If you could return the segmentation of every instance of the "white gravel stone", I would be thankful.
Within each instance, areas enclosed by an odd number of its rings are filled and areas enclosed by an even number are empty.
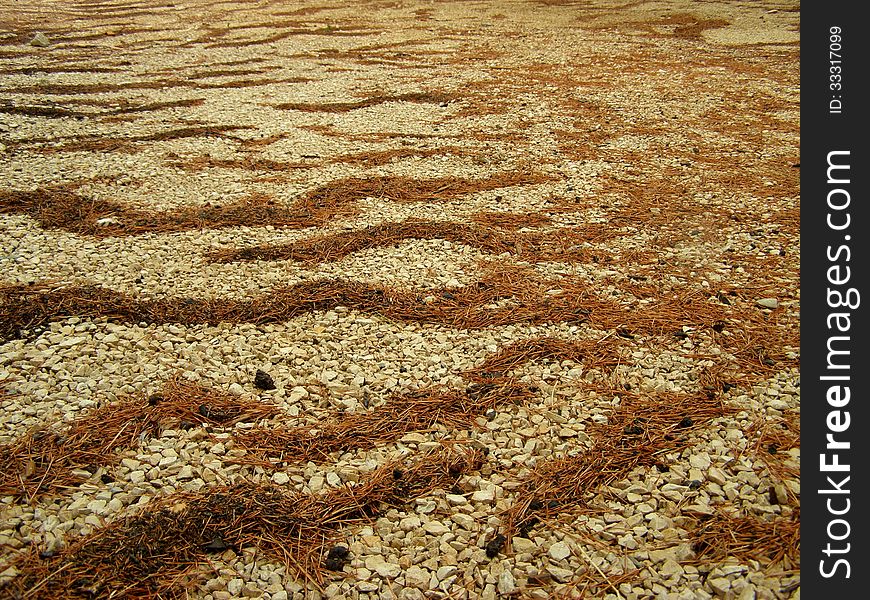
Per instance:
[[[562,540],[551,545],[548,551],[550,557],[557,561],[561,561],[566,559],[573,554],[569,545]]]
[[[774,309],[778,308],[779,304],[778,300],[775,298],[761,298],[756,301],[759,307],[770,309]]]
[[[271,478],[274,483],[280,485],[285,485],[290,482],[290,477],[287,473],[278,471],[274,473]]]
[[[575,571],[553,565],[549,565],[546,569],[549,574],[553,577],[553,579],[561,583],[568,583],[575,577]]]
[[[497,589],[500,594],[507,595],[513,594],[516,589],[516,581],[512,574],[509,570],[505,570],[498,577]]]
[[[401,572],[401,567],[397,564],[386,562],[382,556],[377,555],[366,558],[365,562],[366,568],[378,574],[379,576],[387,578],[393,578],[398,577]]]
[[[227,588],[226,590],[231,596],[238,597],[241,595],[242,590],[244,586],[244,581],[239,578],[234,578],[227,582]]]
[[[431,572],[424,569],[414,564],[404,571],[405,585],[416,588],[424,591],[429,589],[429,582],[431,578]]]

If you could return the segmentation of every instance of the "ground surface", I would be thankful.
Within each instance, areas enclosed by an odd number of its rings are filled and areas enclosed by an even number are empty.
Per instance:
[[[795,2],[387,2],[0,0],[0,513],[0,595],[5,597],[380,598],[793,598],[799,596],[799,4]]]

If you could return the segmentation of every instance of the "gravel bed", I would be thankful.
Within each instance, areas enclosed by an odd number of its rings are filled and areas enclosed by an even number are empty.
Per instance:
[[[172,585],[173,565],[148,552],[145,538],[127,540],[117,555],[136,551],[155,582],[127,582],[169,596],[204,600],[594,598],[609,600],[783,600],[800,598],[799,151],[799,4],[791,3],[591,2],[314,3],[117,2],[92,4],[37,0],[26,7],[0,0],[0,321],[14,295],[95,285],[137,299],[247,301],[308,283],[337,281],[411,297],[408,320],[391,320],[378,309],[316,303],[277,323],[127,322],[112,314],[63,312],[49,322],[17,323],[0,345],[0,462],[11,475],[0,479],[0,593],[51,597],[51,579],[74,567],[81,545],[157,509],[186,519],[195,501],[234,485],[259,486],[295,499],[330,498],[346,490],[364,505],[381,470],[441,451],[473,451],[483,458],[470,469],[448,469],[451,482],[344,520],[337,515],[305,526],[333,529],[308,557],[270,553],[257,543],[234,546],[217,537],[199,544],[190,577]],[[171,380],[268,408],[272,415],[219,423],[202,403],[197,422],[167,419],[128,443],[119,429],[106,455],[45,465],[28,453],[44,442],[62,449],[69,431],[91,415],[134,401],[162,402]],[[407,429],[401,419],[326,454],[259,461],[243,441],[250,432],[301,432],[313,439],[361,416],[377,417],[428,395],[455,395],[467,404],[458,422],[434,413],[431,427]],[[306,260],[213,261],[212,253],[330,239],[405,220],[427,222],[434,234]],[[101,556],[103,583],[66,582],[68,597],[115,597],[125,573]],[[437,233],[438,222],[468,225],[513,244],[505,253]],[[534,257],[533,239],[584,235],[567,256]],[[298,224],[258,225],[264,206],[302,213]],[[113,235],[83,233],[90,217],[111,228],[135,220],[145,229]],[[31,480],[39,470],[65,469],[74,486]],[[475,329],[454,325],[481,310],[502,319]],[[512,322],[533,291],[541,319]],[[213,217],[253,198],[269,199],[231,219]],[[450,308],[453,318],[412,318],[427,306]],[[592,307],[561,319],[566,295]],[[496,284],[499,293],[464,306],[467,290],[487,291]],[[73,193],[84,200],[73,212],[51,206]],[[166,227],[173,215],[198,215],[180,231]],[[345,198],[310,195],[355,185]],[[431,186],[418,196],[400,187],[408,182]],[[655,421],[683,406],[674,423]],[[314,579],[295,566],[318,564]],[[358,182],[386,182],[374,193]],[[57,571],[38,586],[42,567]],[[92,216],[89,207],[115,206]]]

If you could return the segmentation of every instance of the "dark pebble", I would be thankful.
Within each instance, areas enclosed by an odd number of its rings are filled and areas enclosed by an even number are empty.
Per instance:
[[[533,527],[540,522],[538,518],[534,516],[532,516],[524,523],[518,528],[518,532],[521,537],[527,538]]]
[[[164,400],[164,399],[161,395],[157,394],[154,394],[148,397],[148,404],[152,406],[154,406],[158,404]]]
[[[770,486],[769,489],[768,494],[769,498],[769,502],[771,505],[775,505],[779,504],[779,501],[774,486]]]
[[[486,554],[488,558],[495,558],[499,553],[503,547],[506,540],[505,536],[501,534],[497,534],[493,539],[486,544],[485,548]]]
[[[205,551],[211,553],[215,553],[222,552],[228,549],[229,547],[225,542],[220,535],[215,535],[211,541],[203,547]]]
[[[254,385],[258,388],[264,390],[272,390],[277,389],[273,379],[269,374],[262,370],[257,369],[254,380]]]
[[[336,545],[329,550],[327,557],[329,559],[343,559],[347,558],[349,554],[349,550],[346,546],[340,545]]]
[[[695,490],[700,488],[702,484],[703,483],[699,480],[690,480],[688,484],[688,488],[692,490]]]
[[[325,568],[331,571],[342,571],[345,565],[345,561],[340,559],[331,558],[327,558],[324,564]]]
[[[694,423],[693,419],[689,417],[684,417],[679,423],[679,427],[684,428],[691,427]]]

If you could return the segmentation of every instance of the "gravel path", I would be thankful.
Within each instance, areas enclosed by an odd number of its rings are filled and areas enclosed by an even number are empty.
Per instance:
[[[113,597],[421,599],[425,598],[790,599],[800,597],[799,156],[799,2],[582,2],[531,0],[461,2],[211,1],[0,1],[0,595],[7,597]]]

